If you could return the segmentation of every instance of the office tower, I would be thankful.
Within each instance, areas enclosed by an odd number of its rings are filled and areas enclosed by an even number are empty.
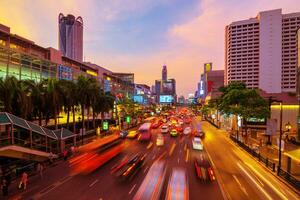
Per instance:
[[[168,66],[164,65],[162,71],[162,80],[166,81],[167,79],[167,67]]]
[[[82,62],[83,60],[83,21],[81,17],[80,16],[76,18],[73,15],[69,14],[65,16],[61,13],[60,13],[58,18],[59,28],[59,48],[64,56],[68,57],[75,60]]]

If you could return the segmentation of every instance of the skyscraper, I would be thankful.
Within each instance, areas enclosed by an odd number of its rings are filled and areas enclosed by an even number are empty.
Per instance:
[[[75,16],[69,14],[65,16],[61,13],[60,13],[58,18],[59,28],[59,48],[64,56],[68,57],[75,60],[82,62],[83,60],[83,21],[81,17],[80,16],[75,19]]]
[[[233,81],[244,81],[249,88],[259,88],[268,93],[293,92],[296,92],[296,78],[297,60],[296,31],[300,24],[300,12],[287,14],[282,14],[282,9],[277,9],[258,13],[257,17],[239,21],[233,22],[230,25],[226,26],[225,38],[225,85]]]
[[[162,80],[166,81],[167,79],[167,67],[168,66],[164,65],[162,71]]]

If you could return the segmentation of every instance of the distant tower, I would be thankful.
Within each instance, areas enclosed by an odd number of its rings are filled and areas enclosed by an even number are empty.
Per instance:
[[[59,48],[64,56],[68,57],[75,60],[82,62],[83,56],[83,21],[81,17],[80,16],[75,19],[75,16],[69,14],[65,16],[61,13],[60,13],[58,18],[59,28]]]
[[[167,67],[168,66],[164,65],[162,71],[162,80],[167,80]]]

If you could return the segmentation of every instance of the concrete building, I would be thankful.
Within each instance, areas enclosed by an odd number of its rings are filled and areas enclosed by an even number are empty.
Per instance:
[[[83,61],[83,21],[81,17],[80,16],[76,18],[73,15],[69,14],[65,16],[61,13],[60,13],[58,18],[59,30],[58,34],[59,44],[59,49],[62,53],[65,56],[78,61],[81,62]]]
[[[259,88],[269,93],[292,92],[296,92],[296,70],[297,66],[296,37],[296,31],[300,24],[300,12],[288,14],[283,14],[281,9],[260,12],[255,18],[234,22],[227,26],[225,32],[225,85],[233,81],[244,81],[249,88]]]

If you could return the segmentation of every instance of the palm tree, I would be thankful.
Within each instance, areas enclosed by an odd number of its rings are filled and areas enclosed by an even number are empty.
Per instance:
[[[62,93],[62,97],[63,101],[64,110],[67,114],[67,129],[69,129],[69,124],[70,112],[72,112],[73,116],[73,131],[75,131],[75,107],[77,104],[76,89],[76,85],[73,81],[63,80],[59,80]]]
[[[79,98],[78,99],[78,103],[79,103],[81,107],[82,123],[82,129],[86,128],[85,127],[84,118],[84,112],[86,108],[86,106],[88,106],[90,105],[89,100],[89,96],[90,80],[87,78],[83,76],[79,76],[76,84],[76,88],[77,94]]]
[[[48,80],[46,95],[48,106],[50,109],[50,111],[53,116],[55,124],[55,129],[59,128],[58,127],[57,122],[57,116],[60,112],[62,107],[62,93],[61,88],[57,79],[51,78]]]
[[[13,106],[12,104],[15,92],[15,90],[18,84],[18,80],[15,77],[12,76],[8,77],[4,78],[6,79],[0,78],[0,100],[2,101],[4,109],[2,109],[6,112],[12,113],[13,111]]]
[[[47,81],[48,80],[44,79],[39,82],[36,82],[32,81],[31,90],[31,96],[33,107],[33,115],[38,118],[39,124],[41,127],[43,117],[46,116],[47,111],[46,103],[47,85]]]

